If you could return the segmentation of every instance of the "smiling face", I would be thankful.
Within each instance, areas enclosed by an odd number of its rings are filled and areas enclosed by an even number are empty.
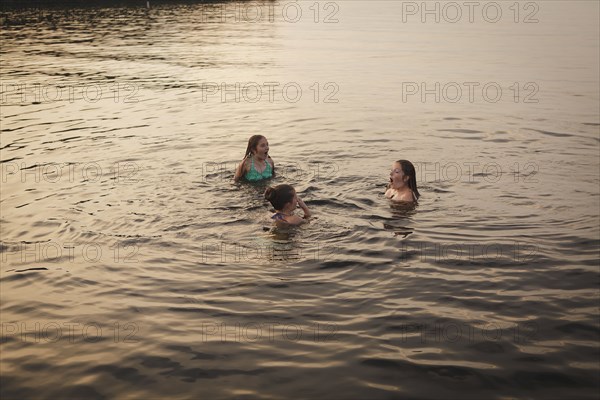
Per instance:
[[[392,188],[397,189],[404,187],[407,183],[409,179],[409,176],[404,174],[401,165],[397,162],[392,163],[392,168],[390,172],[390,183]]]
[[[269,145],[267,139],[263,137],[264,138],[261,138],[256,146],[253,150],[253,154],[258,158],[263,160],[267,158],[268,157]]]

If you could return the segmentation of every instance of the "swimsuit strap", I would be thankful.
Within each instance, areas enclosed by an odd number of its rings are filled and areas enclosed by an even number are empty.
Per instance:
[[[265,174],[271,176],[270,175],[265,173],[270,172],[271,166],[269,162],[265,158],[265,168],[262,172],[258,172],[254,164],[254,160],[252,157],[252,160],[251,169],[255,169],[253,170],[258,174],[262,176]]]
[[[251,166],[249,170],[245,175],[245,178],[250,181],[258,181],[264,179],[271,178],[273,174],[272,172],[272,168],[269,162],[265,160],[266,165],[264,170],[262,172],[258,172],[255,166],[253,157],[251,157]]]
[[[278,212],[276,212],[271,218],[275,220],[286,222],[288,222],[285,219],[285,214]]]

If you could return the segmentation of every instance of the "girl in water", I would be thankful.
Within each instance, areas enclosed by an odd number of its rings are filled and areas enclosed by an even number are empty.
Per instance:
[[[311,214],[304,202],[297,195],[295,189],[290,185],[282,184],[274,187],[268,187],[265,192],[264,196],[272,205],[276,212],[271,218],[275,221],[277,226],[283,227],[293,225],[291,226],[299,225],[306,223]],[[299,207],[304,211],[304,219],[293,214],[294,210]]]
[[[249,140],[244,159],[242,161],[236,170],[234,177],[234,181],[239,181],[243,176],[247,181],[254,182],[275,177],[275,169],[274,162],[268,154],[269,146],[267,139],[261,135],[253,135]]]
[[[417,188],[415,168],[411,162],[407,160],[399,160],[394,162],[390,174],[390,182],[384,196],[396,202],[408,202],[412,203],[417,201],[420,196]]]

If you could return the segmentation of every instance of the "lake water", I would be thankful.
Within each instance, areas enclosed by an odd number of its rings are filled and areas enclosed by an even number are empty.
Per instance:
[[[2,253],[0,276],[2,398],[304,398],[319,399],[460,398],[564,398],[597,399],[600,386],[599,317],[599,2],[589,1],[481,2],[475,4],[385,1],[296,2],[155,4],[131,7],[2,11],[1,205]],[[292,183],[315,216],[309,224],[291,232],[271,231],[270,208],[262,196],[266,184]],[[267,136],[279,176],[263,184],[234,184],[231,177],[252,133]],[[403,158],[416,164],[421,201],[413,207],[392,206],[383,196],[392,161]]]

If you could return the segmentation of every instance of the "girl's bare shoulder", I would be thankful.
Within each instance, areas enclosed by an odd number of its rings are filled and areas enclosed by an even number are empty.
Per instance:
[[[295,215],[292,215],[286,218],[287,222],[291,225],[299,225],[303,224],[307,222],[306,220],[299,217]]]

